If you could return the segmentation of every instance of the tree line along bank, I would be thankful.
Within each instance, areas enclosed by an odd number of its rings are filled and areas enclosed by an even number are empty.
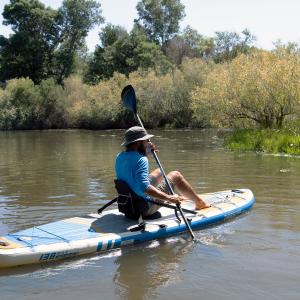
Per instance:
[[[97,129],[126,127],[134,121],[122,107],[120,101],[120,93],[123,87],[129,83],[135,87],[139,100],[140,113],[147,127],[179,128],[184,127],[200,128],[209,127],[253,128],[284,128],[292,134],[298,134],[300,57],[298,45],[290,43],[286,45],[278,43],[273,51],[265,51],[254,47],[255,39],[247,29],[240,34],[232,32],[216,32],[215,37],[204,37],[189,26],[180,33],[179,25],[185,14],[183,6],[179,0],[165,1],[161,0],[139,1],[137,5],[138,18],[130,32],[119,26],[107,23],[99,33],[100,42],[92,55],[87,52],[84,40],[90,29],[97,24],[104,22],[100,4],[92,0],[63,1],[62,6],[56,10],[46,7],[38,0],[14,0],[5,6],[3,13],[4,24],[12,27],[14,33],[8,38],[0,36],[0,78],[2,85],[0,92],[0,126],[1,130],[20,129],[68,128],[86,128]]]

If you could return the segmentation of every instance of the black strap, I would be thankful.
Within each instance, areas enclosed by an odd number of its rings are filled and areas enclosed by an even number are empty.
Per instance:
[[[118,197],[115,198],[107,203],[105,205],[98,209],[98,214],[101,214],[104,209],[111,205],[118,200]]]
[[[148,202],[159,205],[159,206],[166,207],[172,209],[174,209],[176,217],[178,218],[177,210],[176,206],[170,204],[159,202],[161,201],[157,201],[153,199],[151,200],[147,200]],[[104,209],[105,209],[114,203],[118,200],[118,197],[115,198],[104,205],[100,208],[98,210],[98,214],[101,214]],[[183,211],[188,213],[195,214],[196,216],[197,212],[196,211],[183,208],[182,209]],[[124,194],[123,196],[125,196]]]
[[[181,222],[181,220],[179,216],[178,217],[178,212],[176,207],[174,211],[175,213],[175,215],[176,217],[179,222],[180,224]]]
[[[177,211],[177,207],[171,204],[169,204],[151,199],[152,200],[147,200],[148,202],[159,205],[163,207],[165,207],[170,208],[175,210],[175,215]],[[197,214],[197,212],[196,211],[183,208],[182,207],[182,211],[193,214]]]
[[[171,204],[166,203],[152,199],[148,199],[147,202],[155,204],[160,206],[163,207],[169,208],[174,210],[175,215],[177,219],[181,222],[181,220],[179,216],[178,215],[178,208],[175,206]],[[182,207],[182,211],[196,215],[197,213],[196,211],[183,208]],[[122,194],[121,196],[126,197],[130,197],[130,196]],[[145,201],[144,199],[143,201]]]
[[[4,247],[10,245],[5,241],[0,240],[0,246]]]

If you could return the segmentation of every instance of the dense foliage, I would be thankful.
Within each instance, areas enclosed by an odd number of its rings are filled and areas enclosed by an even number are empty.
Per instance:
[[[31,79],[22,79],[13,79],[8,82],[5,90],[0,92],[0,128],[8,130],[11,129],[31,129],[54,128],[61,128],[67,126],[67,121],[66,117],[67,111],[66,93],[61,86],[56,84],[53,79],[49,79],[42,81],[40,85],[35,85]]]
[[[3,13],[4,25],[10,25],[14,33],[8,39],[0,35],[0,81],[4,81],[13,78],[28,77],[34,81],[34,83],[39,83],[43,80],[51,77],[55,78],[58,83],[62,83],[64,78],[68,77],[72,73],[76,54],[84,45],[84,40],[91,28],[102,21],[100,6],[95,0],[64,0],[61,8],[55,10],[45,6],[39,0],[11,0],[10,4],[5,5]]]
[[[101,80],[111,78],[114,72],[118,72],[126,75],[127,76],[132,72],[141,69],[146,70],[150,68],[155,68],[158,72],[165,73],[169,71],[172,67],[172,65],[162,51],[159,45],[156,44],[149,41],[143,30],[136,26],[133,29],[129,35],[124,28],[110,24],[107,24],[102,30],[100,34],[100,39],[101,45],[96,47],[93,57],[89,63],[88,71],[84,79],[86,83],[95,84]]]
[[[184,16],[184,7],[179,0],[140,0],[137,5],[138,17],[133,28],[130,32],[120,26],[106,23],[99,33],[100,42],[93,53],[88,54],[84,40],[91,28],[103,21],[100,4],[93,0],[64,0],[62,6],[56,10],[45,6],[37,0],[12,0],[3,10],[4,24],[12,27],[13,34],[6,38],[0,35],[0,129],[89,128],[98,129],[127,127],[135,123],[131,115],[121,105],[120,96],[122,88],[129,83],[135,87],[138,98],[139,113],[147,127],[177,128],[182,127],[197,127],[274,128],[290,128],[299,134],[297,121],[300,113],[300,52],[298,46],[293,44],[284,45],[278,44],[274,50],[270,51],[259,50],[253,46],[255,38],[247,29],[240,34],[233,32],[216,32],[214,37],[205,37],[189,26],[179,32],[179,25]],[[289,144],[298,145],[297,140]]]
[[[134,21],[144,29],[148,36],[150,40],[162,45],[164,44],[177,33],[179,32],[179,23],[181,19],[185,16],[184,9],[184,5],[181,4],[180,0],[140,0],[137,5],[138,19]]]
[[[292,52],[288,49],[279,46],[276,51],[270,52],[260,50],[256,50],[248,55],[240,55],[229,63],[217,65],[207,78],[203,86],[198,86],[193,92],[193,101],[195,118],[198,118],[205,109],[210,115],[212,125],[217,125],[241,127],[252,127],[256,125],[263,128],[281,128],[287,119],[296,118],[299,116],[300,100],[300,56],[298,52]]]

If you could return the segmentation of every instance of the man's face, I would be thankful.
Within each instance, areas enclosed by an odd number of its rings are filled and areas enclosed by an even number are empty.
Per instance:
[[[138,146],[138,151],[141,155],[146,156],[146,151],[148,142],[145,140],[143,141],[138,141],[139,145]]]

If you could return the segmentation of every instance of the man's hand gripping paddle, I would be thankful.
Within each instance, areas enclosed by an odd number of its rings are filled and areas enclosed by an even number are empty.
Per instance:
[[[140,125],[140,126],[144,128],[143,124],[140,118],[137,113],[137,106],[136,95],[134,89],[130,84],[123,89],[121,96],[124,106],[129,110],[134,113],[134,114]],[[152,152],[153,156],[161,171],[171,194],[173,195],[175,194],[166,175],[160,162],[157,155],[153,148]],[[189,231],[193,241],[194,239],[195,241],[195,237],[190,225],[183,213],[182,209],[180,205],[181,204],[176,204],[176,206],[180,213]]]

